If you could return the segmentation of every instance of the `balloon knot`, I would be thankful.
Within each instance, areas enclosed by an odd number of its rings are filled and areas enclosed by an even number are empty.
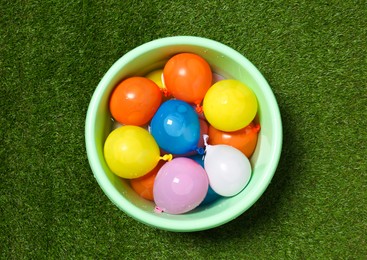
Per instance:
[[[160,88],[164,95],[166,97],[170,96],[170,94],[167,88],[166,87],[164,79],[164,76],[162,72],[161,77],[161,81],[163,86],[161,87],[163,88]]]
[[[203,147],[199,147],[195,150],[197,151],[199,155],[203,155],[205,153],[205,149]]]
[[[164,210],[159,207],[157,205],[154,210],[155,213],[162,213],[163,211]]]
[[[166,154],[161,157],[159,158],[165,161],[171,161],[173,159],[173,155],[171,154]]]
[[[195,109],[198,114],[199,112],[199,114],[203,112],[203,107],[199,105],[201,104],[197,104]]]

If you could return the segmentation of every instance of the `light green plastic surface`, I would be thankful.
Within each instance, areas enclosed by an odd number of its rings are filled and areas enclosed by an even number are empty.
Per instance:
[[[266,190],[275,172],[280,158],[282,142],[282,128],[280,112],[274,95],[268,83],[254,65],[238,52],[218,42],[204,38],[188,36],[177,36],[155,40],[142,45],[132,50],[118,60],[106,73],[95,90],[88,109],[85,127],[85,137],[88,159],[92,170],[99,185],[112,202],[127,214],[137,220],[154,227],[166,230],[182,232],[198,231],[213,228],[228,222],[237,217],[252,206]],[[103,144],[111,128],[111,117],[107,107],[110,94],[116,84],[125,78],[137,75],[144,75],[154,69],[162,68],[165,62],[173,55],[182,52],[189,52],[198,54],[209,62],[213,71],[226,77],[239,80],[248,85],[255,93],[259,102],[258,120],[261,126],[257,147],[251,160],[253,171],[252,177],[246,188],[236,196],[229,198],[223,198],[210,205],[198,208],[191,212],[180,215],[159,214],[154,212],[154,203],[143,199],[133,191],[127,182],[122,181],[108,169],[103,156]]]

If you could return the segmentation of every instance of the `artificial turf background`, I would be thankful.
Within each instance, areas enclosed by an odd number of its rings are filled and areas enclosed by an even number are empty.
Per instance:
[[[0,174],[0,259],[133,258],[194,258],[267,259],[271,258],[314,259],[364,259],[367,255],[367,169],[366,165],[367,51],[367,1],[340,0],[330,1],[246,1],[238,0],[216,1],[161,1],[104,0],[60,1],[13,0],[0,2],[1,151]],[[210,38],[226,44],[240,52],[255,64],[267,79],[272,87],[280,106],[284,127],[283,153],[278,169],[271,184],[261,199],[248,211],[232,222],[212,230],[195,233],[172,233],[153,229],[135,221],[116,208],[101,191],[88,165],[84,141],[84,120],[89,101],[98,82],[113,63],[128,51],[146,42],[163,36],[192,35]]]

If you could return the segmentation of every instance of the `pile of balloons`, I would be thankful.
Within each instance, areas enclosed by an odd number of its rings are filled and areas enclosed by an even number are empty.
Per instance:
[[[236,195],[244,189],[251,178],[252,170],[249,160],[256,146],[260,125],[253,122],[258,108],[256,97],[252,90],[240,81],[232,79],[225,79],[212,71],[208,62],[198,55],[190,53],[179,53],[170,58],[163,68],[152,72],[144,77],[136,76],[125,79],[116,86],[111,95],[109,102],[109,109],[116,125],[107,138],[104,145],[105,160],[111,171],[122,178],[129,179],[131,186],[141,197],[155,202],[157,212],[164,212],[172,214],[179,214],[187,212],[203,204],[208,204],[221,197],[228,197]]]

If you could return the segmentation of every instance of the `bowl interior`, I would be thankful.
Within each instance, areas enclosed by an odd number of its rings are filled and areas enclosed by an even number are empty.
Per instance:
[[[132,50],[117,61],[104,76],[94,93],[87,112],[85,137],[88,157],[93,173],[100,186],[113,203],[130,216],[146,224],[162,229],[173,231],[194,231],[203,230],[215,227],[234,219],[254,204],[263,193],[272,179],[279,160],[282,141],[282,128],[280,115],[277,103],[268,84],[259,71],[242,55],[230,48],[218,42],[203,38],[187,36],[178,36],[160,39],[144,44]],[[256,149],[251,159],[253,173],[250,181],[246,188],[236,196],[228,198],[222,198],[208,206],[201,206],[191,212],[180,215],[158,214],[154,212],[154,203],[143,199],[133,191],[128,182],[118,177],[110,171],[104,159],[103,152],[104,141],[111,130],[111,117],[108,107],[109,96],[116,84],[127,77],[139,75],[143,76],[152,70],[162,68],[167,60],[174,55],[183,52],[191,52],[199,55],[208,61],[213,71],[225,77],[239,80],[246,84],[255,92],[259,104],[259,108],[256,120],[260,123],[261,128]]]

